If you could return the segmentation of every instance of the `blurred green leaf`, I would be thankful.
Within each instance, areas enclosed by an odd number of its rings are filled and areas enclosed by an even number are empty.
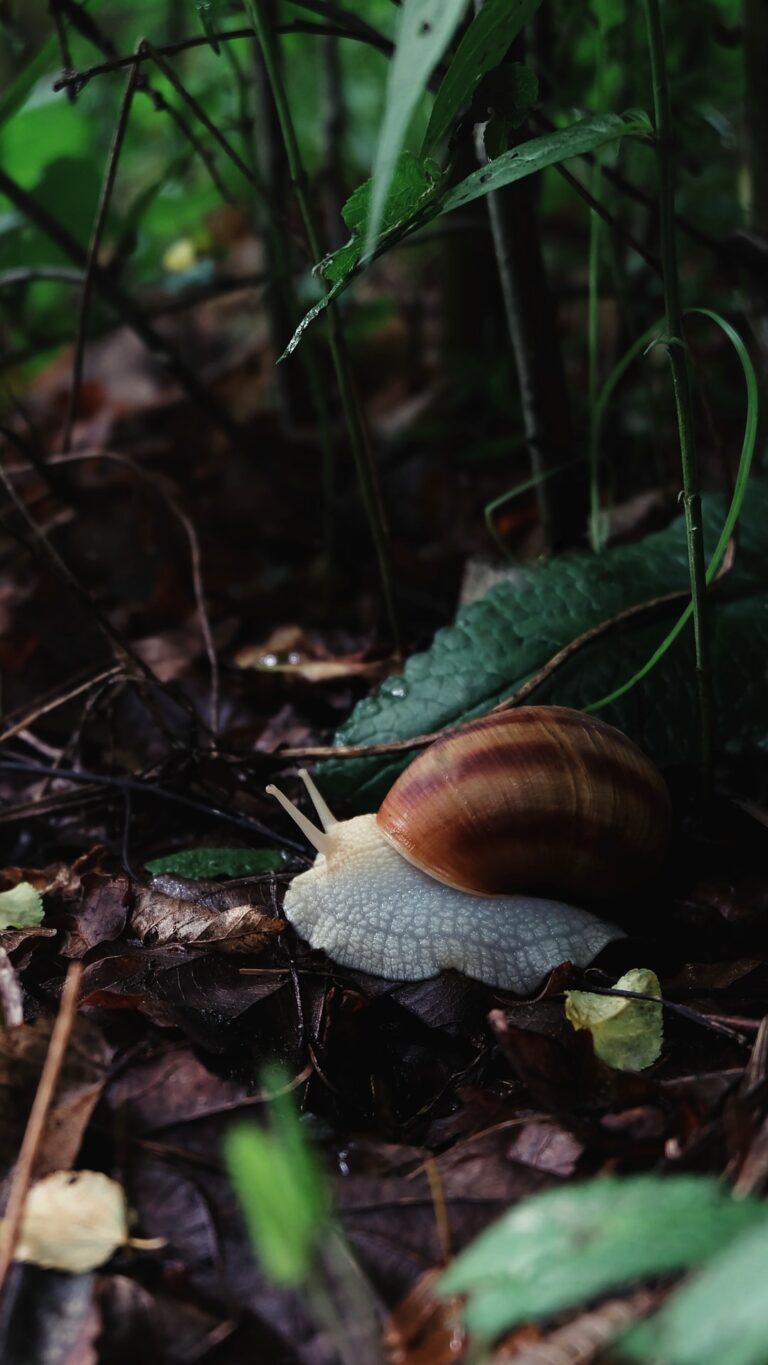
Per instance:
[[[501,62],[514,39],[536,11],[541,0],[487,0],[465,32],[438,90],[422,147],[422,155],[432,155],[458,115],[471,99],[472,94],[481,77]]]
[[[0,930],[11,928],[35,927],[42,923],[44,913],[42,895],[29,883],[23,880],[11,889],[0,893]]]
[[[545,1318],[571,1306],[580,1306],[608,1290],[625,1288],[651,1275],[669,1274],[709,1260],[729,1241],[765,1218],[761,1203],[751,1199],[736,1200],[718,1181],[703,1176],[646,1176],[605,1177],[549,1191],[522,1202],[480,1236],[456,1260],[437,1282],[440,1294],[468,1296],[462,1316],[472,1335],[491,1340],[524,1320]]]
[[[373,167],[370,211],[365,240],[365,253],[368,257],[374,249],[381,227],[392,181],[411,117],[467,6],[467,0],[404,0],[399,13],[395,52],[390,63],[382,124]]]
[[[513,134],[524,122],[538,97],[538,79],[534,71],[524,64],[514,63],[503,68],[505,87],[492,101],[493,114],[486,126],[483,139],[487,157],[492,160],[509,150]]]
[[[660,1360],[666,1365],[768,1365],[768,1217],[764,1216],[759,1225],[744,1232],[715,1257],[706,1267],[678,1289],[652,1318],[638,1325],[618,1343],[621,1356],[653,1365]]]
[[[250,1237],[265,1274],[278,1285],[300,1285],[310,1279],[319,1240],[328,1226],[331,1205],[327,1184],[316,1163],[287,1088],[290,1080],[282,1070],[270,1067],[262,1076],[262,1087],[273,1095],[270,1106],[270,1132],[244,1123],[231,1129],[225,1139],[225,1155],[231,1179],[243,1210]]]
[[[607,1065],[618,1070],[639,1071],[652,1065],[660,1056],[663,1038],[662,1005],[618,996],[612,997],[588,991],[565,991],[565,1015],[575,1030],[586,1029],[591,1033],[596,1056]],[[648,969],[632,969],[615,982],[613,990],[630,991],[661,998],[661,988],[656,974]]]
[[[271,849],[254,849],[232,848],[226,849],[200,848],[176,852],[147,862],[145,867],[154,874],[171,873],[190,878],[199,879],[220,876],[235,878],[281,870],[286,864],[281,852]]]
[[[220,44],[215,37],[218,25],[219,15],[219,0],[194,0],[196,10],[203,30],[209,41],[209,45],[216,55],[220,54]]]

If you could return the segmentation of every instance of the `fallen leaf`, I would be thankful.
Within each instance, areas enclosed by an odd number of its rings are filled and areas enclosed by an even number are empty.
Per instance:
[[[284,927],[285,923],[247,904],[216,910],[200,903],[167,896],[150,888],[140,890],[130,924],[130,931],[147,946],[157,946],[173,942],[194,946],[205,945],[219,952],[251,954],[263,951]]]
[[[59,1170],[32,1185],[27,1197],[15,1258],[48,1269],[80,1274],[96,1268],[109,1259],[118,1248],[129,1241],[128,1212],[124,1190],[120,1184],[100,1172]]]
[[[106,1082],[112,1050],[92,1020],[77,1016],[59,1081],[38,1150],[34,1174],[41,1176],[76,1162],[86,1128]],[[50,1041],[51,1020],[42,1017],[31,1023],[25,1023],[16,1028],[0,1030],[0,1176],[4,1176],[16,1159]]]
[[[663,1028],[660,984],[655,973],[647,969],[631,969],[615,983],[613,989],[636,992],[657,997],[660,1003],[617,996],[612,997],[587,991],[566,991],[565,1014],[575,1030],[587,1029],[592,1037],[596,1055],[607,1065],[619,1070],[639,1071],[651,1066],[660,1056],[663,1040]]]
[[[13,889],[0,892],[0,929],[36,927],[41,924],[43,917],[43,906],[41,894],[28,882],[22,880]]]

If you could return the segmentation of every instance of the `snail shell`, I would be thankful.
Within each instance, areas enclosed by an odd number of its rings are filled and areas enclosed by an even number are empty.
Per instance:
[[[519,891],[595,900],[635,889],[656,871],[667,847],[670,825],[670,800],[665,782],[651,761],[621,732],[594,717],[563,707],[533,706],[488,715],[435,742],[411,763],[389,791],[376,817],[379,829],[407,860],[445,885],[487,896]]]

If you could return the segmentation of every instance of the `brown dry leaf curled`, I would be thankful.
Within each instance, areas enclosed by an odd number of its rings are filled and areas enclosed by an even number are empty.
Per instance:
[[[253,954],[263,951],[284,928],[284,923],[248,904],[214,910],[198,901],[183,900],[148,889],[140,891],[131,920],[131,931],[148,946],[160,946],[173,942],[197,947],[204,946],[223,953]]]

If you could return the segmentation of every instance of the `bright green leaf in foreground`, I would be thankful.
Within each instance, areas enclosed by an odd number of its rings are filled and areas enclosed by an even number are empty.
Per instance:
[[[633,1360],[649,1363],[663,1361],[665,1365],[768,1365],[768,1217],[764,1216],[759,1225],[744,1232],[694,1277],[678,1289],[649,1321],[638,1325],[620,1344],[622,1354]]]
[[[152,860],[145,865],[152,874],[169,873],[193,879],[200,879],[221,876],[235,878],[281,870],[284,866],[284,857],[279,851],[271,849],[252,849],[234,848],[216,849],[207,847],[180,851]]]
[[[271,1132],[253,1125],[240,1124],[230,1131],[225,1141],[225,1155],[231,1179],[241,1204],[250,1237],[265,1274],[278,1285],[300,1285],[310,1277],[319,1239],[327,1227],[330,1215],[330,1201],[326,1183],[309,1146],[290,1095],[286,1093],[287,1077],[281,1070],[269,1069],[263,1077],[264,1088],[274,1095],[271,1104]]]
[[[653,1064],[660,1055],[663,1039],[662,1004],[616,996],[609,996],[576,990],[565,992],[565,1013],[573,1028],[590,1030],[596,1056],[609,1066],[619,1070],[639,1071]],[[613,989],[640,993],[661,998],[660,984],[655,973],[647,969],[632,969],[616,982]]]
[[[44,913],[42,895],[29,883],[23,880],[13,888],[0,893],[0,929],[36,927],[42,923]]]
[[[441,1294],[468,1296],[462,1317],[473,1335],[490,1340],[525,1320],[545,1318],[564,1309],[582,1305],[601,1293],[629,1286],[649,1276],[681,1271],[709,1259],[732,1239],[764,1218],[763,1206],[755,1199],[736,1200],[716,1180],[697,1176],[660,1177],[647,1175],[626,1178],[608,1177],[545,1192],[516,1206],[461,1254],[437,1283]]]

